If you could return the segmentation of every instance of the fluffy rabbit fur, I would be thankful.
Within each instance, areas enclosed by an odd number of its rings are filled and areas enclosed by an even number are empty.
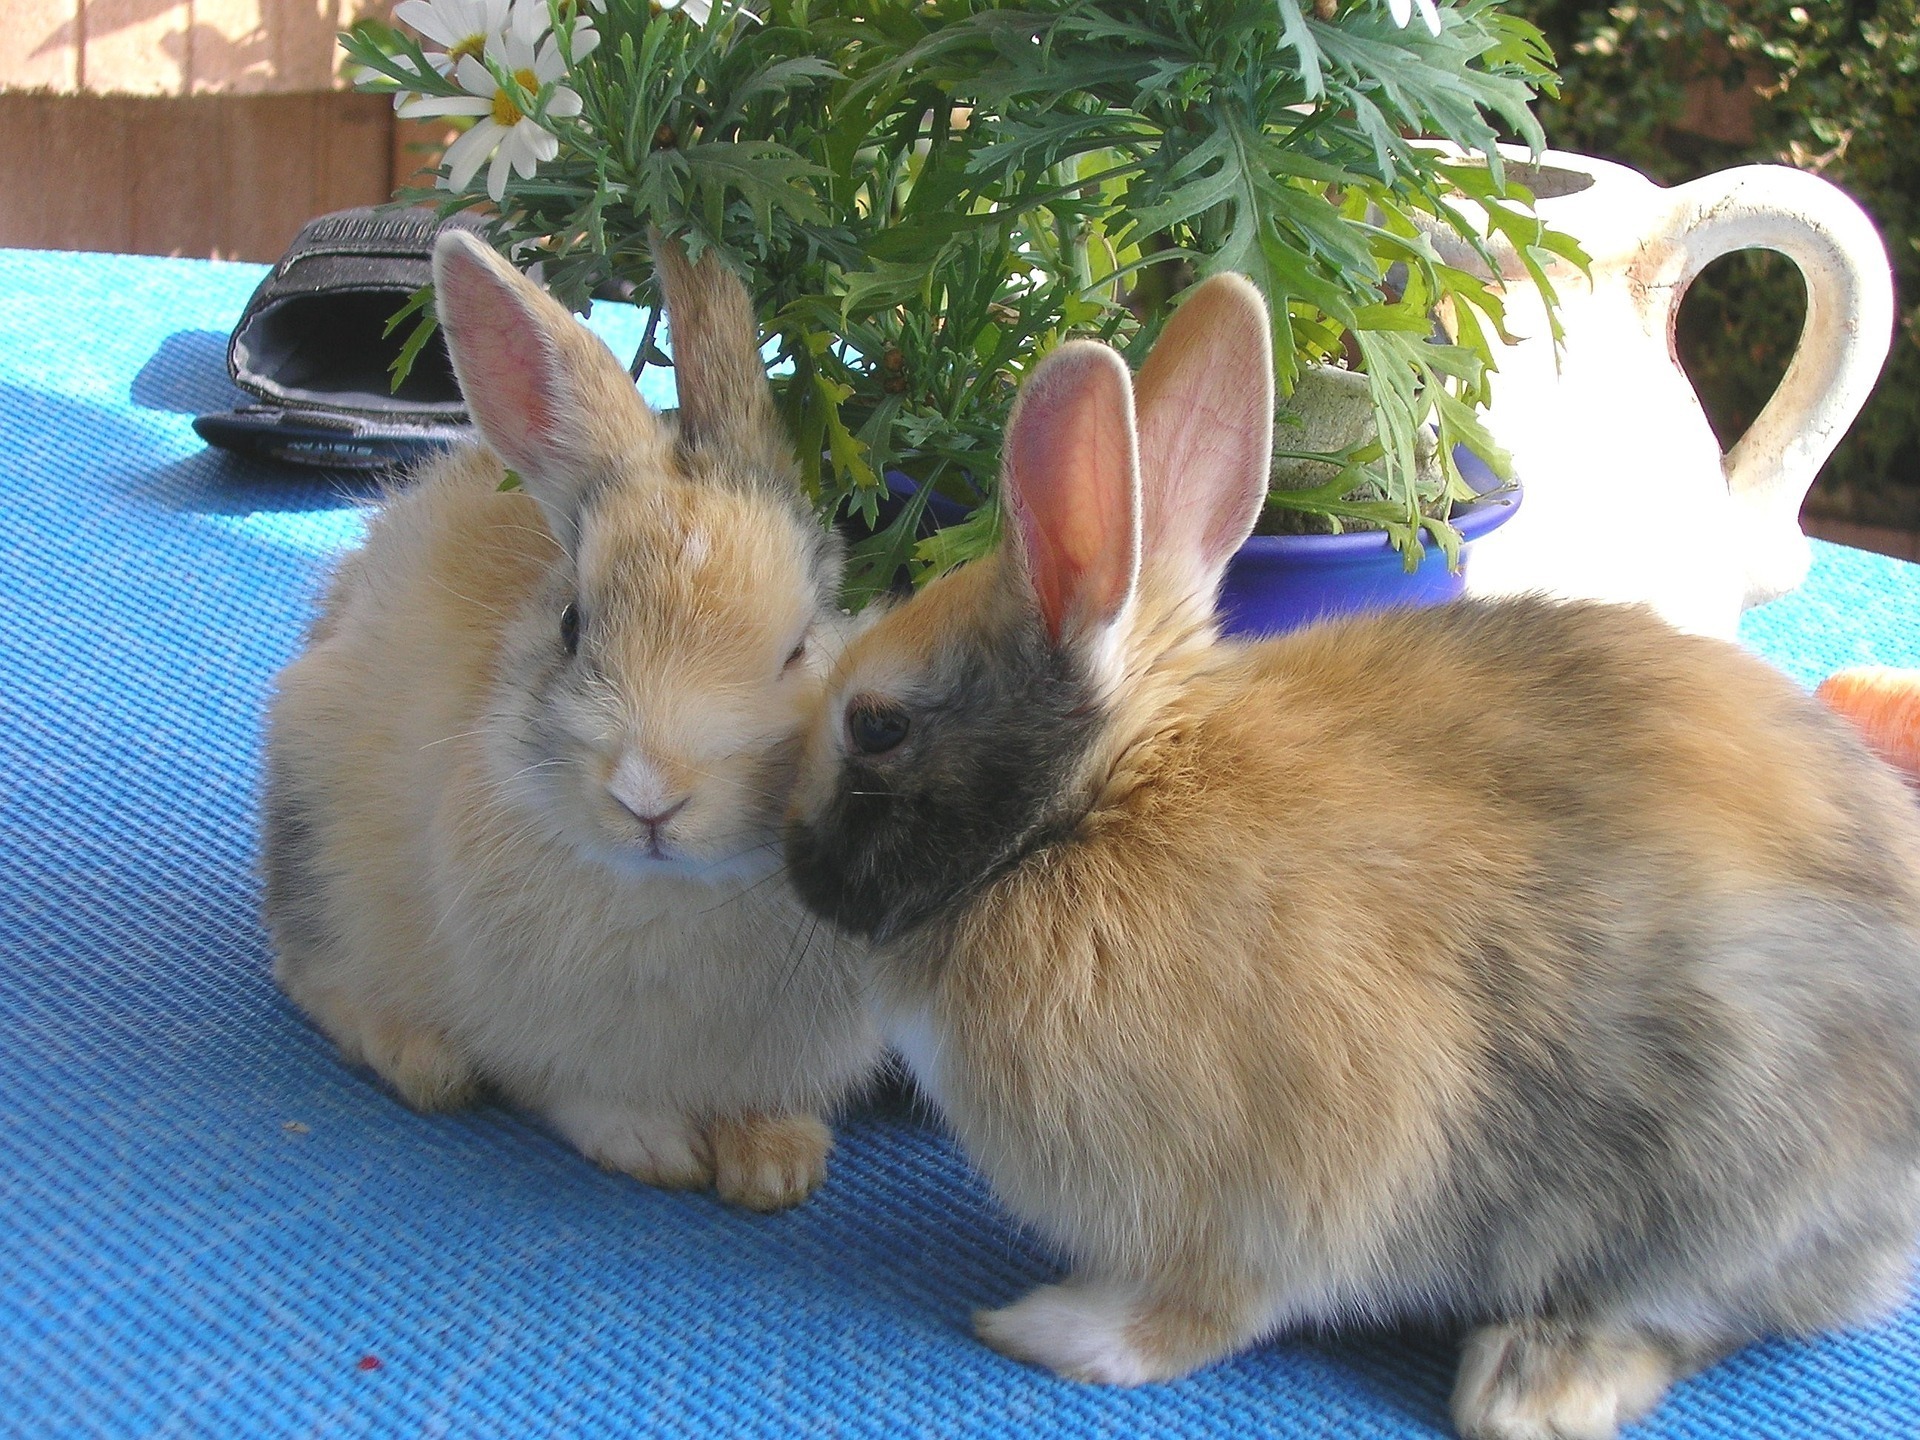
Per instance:
[[[542,1113],[587,1156],[657,1185],[718,1187],[723,1198],[763,1210],[798,1202],[821,1179],[830,1136],[818,1115],[867,1072],[878,1051],[849,946],[805,914],[779,876],[779,824],[800,730],[837,641],[839,547],[808,514],[769,393],[746,292],[711,254],[692,268],[676,242],[656,246],[674,338],[682,402],[677,426],[651,413],[612,354],[550,298],[470,235],[441,239],[434,260],[439,312],[461,386],[486,444],[434,462],[372,519],[366,545],[339,568],[304,653],[280,675],[268,723],[264,874],[280,984],[353,1061],[364,1061],[423,1110],[463,1104],[483,1081]],[[502,491],[503,463],[521,476],[523,492]]]
[[[883,1025],[1007,1205],[1072,1258],[1072,1276],[976,1321],[994,1348],[1081,1379],[1130,1385],[1178,1376],[1289,1327],[1436,1317],[1470,1326],[1452,1406],[1470,1437],[1604,1437],[1654,1405],[1673,1379],[1759,1334],[1810,1332],[1874,1315],[1902,1295],[1915,1233],[1920,1127],[1920,815],[1903,787],[1818,705],[1734,647],[1677,634],[1640,610],[1522,600],[1339,620],[1254,646],[1219,643],[1210,611],[1219,574],[1261,505],[1270,442],[1267,322],[1256,291],[1224,276],[1192,293],[1136,381],[1104,346],[1066,344],[1031,376],[1006,439],[1007,543],[878,620],[838,661],[796,785],[787,849],[797,888],[822,915],[873,941]]]

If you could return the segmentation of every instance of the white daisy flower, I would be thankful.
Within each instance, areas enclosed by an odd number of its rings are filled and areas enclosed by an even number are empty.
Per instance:
[[[439,184],[457,192],[465,189],[483,164],[490,162],[486,191],[496,204],[502,203],[509,173],[531,179],[540,163],[553,159],[558,151],[558,137],[521,109],[518,99],[496,81],[493,71],[474,54],[461,55],[451,76],[467,93],[456,97],[419,97],[400,107],[401,117],[470,116],[477,122],[448,148]],[[530,100],[546,84],[560,80],[569,71],[556,35],[544,33],[545,7],[539,0],[528,6],[524,2],[510,13],[505,29],[489,37],[482,56],[507,72]],[[582,113],[580,95],[566,86],[556,85],[545,108],[546,117],[569,118]],[[582,22],[573,29],[573,59],[581,59],[599,43],[599,35]]]
[[[697,24],[704,27],[708,22],[715,7],[715,0],[657,0],[662,9],[682,11]],[[739,16],[757,24],[762,23],[761,17],[743,5],[736,6]]]
[[[548,36],[549,13],[545,0],[511,0],[511,8],[505,31],[516,37],[516,43],[523,44],[531,50],[543,37],[548,37],[548,45],[558,52],[558,36]],[[563,58],[563,66],[577,63],[597,48],[601,38],[588,18],[574,18],[569,29],[571,53]]]
[[[1390,14],[1398,27],[1405,28],[1411,21],[1413,10],[1416,6],[1431,35],[1437,36],[1441,33],[1442,23],[1434,0],[1386,0]]]
[[[425,37],[445,47],[445,52],[428,52],[429,63],[443,76],[449,74],[463,56],[482,56],[488,40],[502,29],[508,17],[509,0],[404,0],[393,10],[393,18],[405,23]]]

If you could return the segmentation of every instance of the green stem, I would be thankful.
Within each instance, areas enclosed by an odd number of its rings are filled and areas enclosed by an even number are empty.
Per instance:
[[[652,350],[662,310],[660,304],[650,308],[647,324],[641,341],[630,367],[630,374],[637,383],[648,363],[647,357]]]

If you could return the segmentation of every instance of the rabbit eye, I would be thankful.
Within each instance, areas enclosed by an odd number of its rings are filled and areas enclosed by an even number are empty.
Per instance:
[[[909,715],[898,706],[864,699],[852,703],[847,712],[848,735],[855,750],[864,755],[880,755],[895,749],[905,740],[910,728]]]
[[[564,647],[570,656],[577,654],[579,641],[580,619],[577,604],[569,602],[560,614],[560,634]]]

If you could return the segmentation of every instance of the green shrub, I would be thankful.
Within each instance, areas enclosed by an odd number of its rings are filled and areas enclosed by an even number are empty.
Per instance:
[[[885,470],[904,470],[920,487],[903,515],[854,550],[855,598],[909,565],[922,576],[979,552],[995,533],[997,448],[1019,373],[1067,333],[1096,334],[1140,358],[1181,286],[1218,267],[1248,272],[1272,305],[1278,387],[1289,391],[1300,366],[1340,358],[1363,362],[1379,439],[1329,456],[1336,478],[1309,490],[1276,490],[1272,502],[1340,524],[1375,522],[1414,560],[1426,536],[1454,550],[1447,505],[1472,494],[1452,463],[1455,441],[1500,466],[1504,458],[1476,419],[1501,318],[1500,294],[1440,260],[1416,222],[1467,225],[1452,201],[1474,194],[1532,267],[1574,248],[1541,230],[1518,191],[1507,201],[1497,160],[1448,158],[1406,140],[1432,134],[1484,155],[1503,129],[1539,140],[1527,103],[1552,79],[1537,32],[1490,0],[1441,0],[1412,23],[1387,0],[787,0],[658,8],[643,0],[514,0],[506,32],[478,35],[458,66],[394,30],[364,26],[343,39],[363,87],[398,91],[402,115],[449,116],[474,125],[449,152],[441,188],[405,195],[449,209],[490,205],[490,235],[576,307],[606,284],[649,285],[649,227],[718,249],[746,280],[780,359],[778,389],[822,516],[877,520]],[[939,493],[972,517],[927,538],[917,534],[920,506]],[[1434,339],[1430,313],[1448,299],[1462,327],[1455,343]],[[1438,473],[1415,456],[1429,424],[1440,439]],[[508,169],[506,133],[537,147]],[[663,363],[650,335],[638,362]]]

